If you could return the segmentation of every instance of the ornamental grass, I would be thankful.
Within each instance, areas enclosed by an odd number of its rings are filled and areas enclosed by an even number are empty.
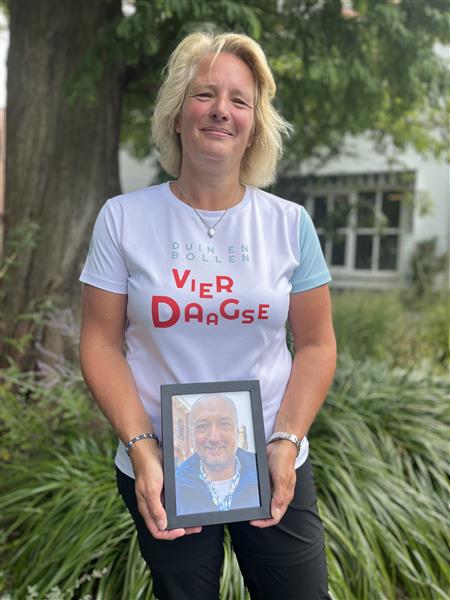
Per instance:
[[[446,516],[448,498],[447,479],[450,470],[448,449],[449,381],[443,376],[389,368],[383,363],[369,361],[363,362],[344,356],[340,361],[333,388],[309,435],[320,510],[326,530],[330,590],[334,600],[436,600],[449,598],[450,570],[448,564],[449,531]],[[140,556],[132,522],[115,490],[113,463],[116,442],[107,434],[84,423],[87,411],[83,409],[77,423],[72,409],[69,421],[58,420],[58,432],[67,428],[66,440],[39,432],[39,447],[23,449],[15,455],[13,448],[3,464],[1,511],[3,526],[3,566],[0,594],[13,600],[53,599],[148,600],[153,599],[151,578]],[[225,542],[225,560],[221,583],[221,599],[236,600],[248,598],[227,536]],[[29,407],[21,407],[25,431],[30,413],[39,409],[39,397]]]

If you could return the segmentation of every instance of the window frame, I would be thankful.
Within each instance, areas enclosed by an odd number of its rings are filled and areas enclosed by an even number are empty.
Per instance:
[[[396,278],[402,271],[404,244],[404,238],[411,229],[412,219],[412,207],[411,202],[405,201],[405,197],[414,193],[415,185],[415,171],[362,174],[350,176],[343,175],[301,178],[306,180],[302,186],[303,203],[314,223],[319,236],[325,235],[324,254],[331,271],[337,274],[348,275],[374,276]],[[336,228],[334,233],[345,237],[344,265],[332,264],[333,239],[327,234],[326,227],[316,225],[314,205],[315,197],[326,197],[327,215],[334,209],[336,196],[347,196],[350,207],[346,226]],[[383,196],[387,192],[401,193],[404,197],[399,200],[400,204],[398,227],[382,226],[377,220],[377,215],[382,214]],[[373,227],[358,226],[357,217],[358,194],[367,192],[375,193],[375,217]],[[397,244],[396,269],[379,269],[381,238],[388,235],[394,235],[398,237]],[[356,268],[357,235],[370,235],[372,239],[372,252],[370,268]]]

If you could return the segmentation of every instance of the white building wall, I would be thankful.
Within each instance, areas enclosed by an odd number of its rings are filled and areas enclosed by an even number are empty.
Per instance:
[[[140,161],[130,156],[130,154],[124,150],[121,150],[119,154],[119,173],[122,191],[124,193],[147,187],[151,184],[157,172],[157,167],[154,159],[148,158]]]
[[[392,149],[383,155],[376,152],[372,142],[362,135],[356,139],[348,138],[341,156],[331,161],[324,167],[315,170],[313,163],[302,164],[301,175],[344,175],[360,173],[364,174],[391,171],[415,171],[416,176],[415,191],[415,201],[410,218],[405,219],[405,212],[403,212],[402,245],[399,257],[399,266],[400,280],[403,284],[410,269],[411,260],[418,242],[437,236],[437,253],[446,253],[450,258],[450,165],[444,161],[440,162],[423,157],[413,150],[408,150],[401,154],[396,154]],[[389,287],[400,284],[394,279],[377,282],[377,276],[363,281],[357,275],[348,273],[346,277],[341,278],[337,273],[336,282],[341,287]]]
[[[395,157],[395,163],[390,162],[389,157],[378,154],[369,140],[363,137],[355,139],[347,139],[343,155],[331,161],[324,167],[316,171],[312,164],[306,163],[302,166],[301,173],[306,175],[313,171],[317,175],[341,175],[353,173],[368,173],[393,170],[416,170],[416,198],[417,204],[413,211],[412,236],[412,244],[434,236],[438,236],[440,251],[448,251],[450,235],[450,164],[443,162],[439,163],[434,159],[425,159],[412,150],[407,151]],[[430,203],[429,213],[421,216],[421,206],[425,201]]]

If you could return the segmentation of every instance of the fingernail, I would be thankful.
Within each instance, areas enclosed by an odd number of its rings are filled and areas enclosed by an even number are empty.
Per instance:
[[[156,521],[156,524],[158,528],[160,531],[164,531],[166,529],[166,525],[167,525],[165,520],[163,519]]]
[[[280,519],[282,514],[281,510],[277,508],[274,508],[272,512],[272,517],[276,519]]]

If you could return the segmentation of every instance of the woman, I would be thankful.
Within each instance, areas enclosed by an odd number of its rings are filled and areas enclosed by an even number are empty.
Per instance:
[[[213,526],[166,530],[161,449],[158,444],[160,429],[160,384],[247,379],[260,379],[272,490],[271,519],[228,525],[233,546],[252,599],[328,598],[322,527],[317,509],[306,435],[326,395],[335,369],[335,343],[330,313],[329,275],[312,222],[303,208],[257,189],[272,182],[281,149],[281,136],[290,128],[271,105],[276,85],[259,44],[244,35],[195,33],[184,39],[172,54],[154,111],[153,138],[160,152],[161,165],[177,180],[113,198],[106,203],[98,216],[88,257],[80,279],[85,283],[80,354],[83,373],[91,392],[120,438],[116,461],[118,488],[136,523],[141,552],[153,573],[155,595],[160,599],[210,599],[219,597],[219,577],[223,554],[223,526]],[[297,349],[293,362],[286,347],[285,324],[288,317]],[[127,346],[126,358],[122,352],[124,338]]]

